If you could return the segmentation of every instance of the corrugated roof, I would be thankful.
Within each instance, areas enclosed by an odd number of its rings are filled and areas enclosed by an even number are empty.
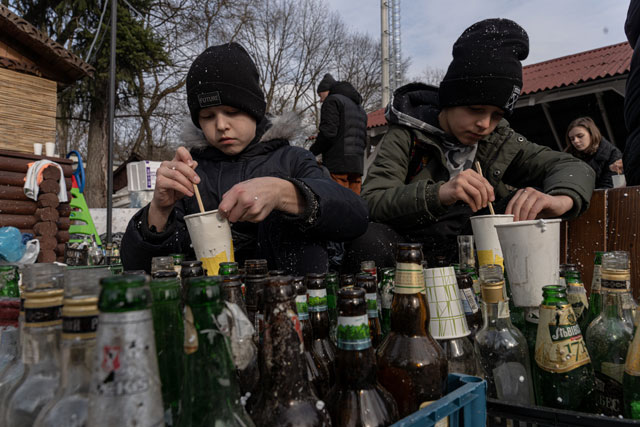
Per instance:
[[[592,80],[628,73],[633,50],[627,41],[620,43],[530,65],[523,67],[523,88],[522,95],[527,95],[546,90],[574,85]],[[384,107],[368,114],[368,128],[383,126],[387,124],[384,114]]]
[[[546,90],[573,85],[592,80],[628,73],[633,50],[627,42],[617,44],[533,64],[523,67],[523,88],[522,95],[527,95]]]

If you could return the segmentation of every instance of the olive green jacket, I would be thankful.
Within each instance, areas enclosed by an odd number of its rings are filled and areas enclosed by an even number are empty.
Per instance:
[[[368,171],[361,194],[369,206],[372,221],[385,223],[400,231],[416,231],[423,226],[428,227],[446,213],[448,208],[440,203],[438,195],[440,186],[450,179],[443,151],[439,142],[443,140],[444,132],[432,126],[424,125],[422,130],[403,125],[392,124],[383,138],[379,153]],[[566,195],[572,198],[574,206],[563,218],[575,218],[587,209],[594,188],[595,174],[592,168],[582,161],[566,153],[558,152],[531,142],[511,129],[508,122],[503,118],[493,133],[479,142],[475,160],[480,162],[485,177],[494,188],[496,200],[508,195],[510,191],[507,186],[522,188],[529,186],[537,188],[551,195]],[[413,178],[408,178],[410,159],[415,139],[418,146],[423,147],[423,168]]]

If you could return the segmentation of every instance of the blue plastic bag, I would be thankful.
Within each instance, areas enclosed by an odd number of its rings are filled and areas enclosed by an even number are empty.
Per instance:
[[[0,230],[0,257],[8,262],[17,262],[22,258],[26,250],[26,246],[23,242],[21,233],[16,227],[2,227]]]

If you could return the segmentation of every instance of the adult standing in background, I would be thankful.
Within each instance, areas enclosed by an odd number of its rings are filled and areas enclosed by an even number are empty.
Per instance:
[[[627,185],[631,186],[640,184],[640,46],[639,42],[640,30],[640,0],[631,0],[630,3],[625,24],[625,32],[628,40],[634,51],[631,61],[630,68],[630,72],[627,81],[624,103],[624,116],[627,129],[629,133],[627,138],[623,155],[623,160]]]
[[[318,85],[317,91],[322,102],[321,115],[318,137],[309,150],[316,156],[322,153],[322,163],[329,171],[333,180],[342,186],[350,189],[359,195],[361,187],[364,164],[364,152],[366,144],[366,134],[367,116],[362,106],[362,97],[349,82],[336,81],[331,74],[327,73]]]

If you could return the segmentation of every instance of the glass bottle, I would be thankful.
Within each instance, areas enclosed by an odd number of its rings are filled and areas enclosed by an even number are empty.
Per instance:
[[[429,310],[423,291],[425,286],[422,263],[423,259],[420,243],[399,243],[396,258],[395,283],[391,317],[391,330],[377,351],[378,369],[378,380],[394,397],[398,405],[400,417],[404,417],[418,410],[421,404],[439,399],[445,391],[448,367],[444,352],[428,331],[429,319]]]
[[[146,276],[121,275],[101,279],[101,290],[98,303],[100,314],[90,385],[88,418],[87,425],[122,425],[151,426],[162,425],[164,414],[154,335],[152,314],[150,309],[152,299]]]
[[[330,323],[330,339],[335,345],[336,341],[337,315],[337,292],[339,288],[339,281],[338,274],[334,271],[330,271],[326,273],[324,281],[327,292],[327,305]]]
[[[236,274],[231,275],[227,275],[221,276],[223,281],[222,290],[222,295],[224,300],[231,303],[236,304],[241,310],[244,314],[248,316],[242,292],[241,286],[242,284],[240,275]]]
[[[330,388],[330,381],[329,368],[326,362],[320,358],[312,351],[313,341],[313,331],[309,317],[307,289],[304,283],[304,277],[295,277],[292,283],[295,293],[295,304],[302,331],[304,346],[304,356],[307,366],[308,378],[319,398],[324,399]]]
[[[327,307],[327,294],[324,282],[324,274],[320,273],[308,273],[306,276],[306,283],[308,295],[308,305],[309,315],[313,331],[313,337],[312,350],[316,356],[325,362],[329,369],[331,385],[335,384],[335,346],[329,337],[329,331],[330,325]]]
[[[218,275],[222,276],[237,275],[239,274],[239,266],[237,262],[222,262],[219,264],[219,268]]]
[[[244,265],[244,267],[247,275],[268,276],[268,264],[266,259],[246,259]]]
[[[174,260],[173,256],[158,256],[152,257],[151,264],[151,276],[158,272],[174,271]]]
[[[473,288],[473,281],[472,276],[468,273],[459,272],[456,277],[460,295],[460,299],[462,303],[463,308],[469,329],[471,333],[470,337],[472,342],[476,332],[482,327],[482,315],[475,292]]]
[[[18,343],[19,336],[18,321],[20,310],[20,297],[18,285],[19,279],[19,271],[17,266],[11,265],[0,265],[0,373],[8,365],[14,361],[19,354]]]
[[[179,253],[175,253],[170,255],[173,259],[173,267],[177,274],[179,278],[180,277],[181,271],[181,264],[184,260],[185,257],[184,254]]]
[[[350,286],[355,286],[356,284],[355,278],[353,274],[341,274],[340,277],[339,289]]]
[[[245,279],[246,292],[245,295],[245,305],[250,322],[254,325],[256,342],[257,343],[260,336],[262,336],[262,332],[264,327],[263,322],[263,312],[259,308],[259,300],[263,294],[263,290],[268,280],[267,276],[262,275],[246,274]]]
[[[394,284],[395,268],[391,267],[387,267],[382,270],[382,279],[380,285],[381,304],[382,312],[382,322],[381,326],[383,335],[386,337],[391,328],[391,310],[394,291]]]
[[[487,385],[487,396],[508,402],[532,406],[534,399],[530,361],[526,339],[518,329],[512,325],[509,310],[509,306],[504,294],[504,279],[501,272],[502,268],[498,265],[486,265],[480,267],[480,277],[482,294],[483,326],[476,334],[475,339],[476,353],[479,357]]]
[[[602,279],[601,284],[603,295],[603,310],[589,326],[586,332],[586,343],[595,373],[596,378],[595,395],[595,408],[597,412],[607,415],[616,416],[623,414],[623,389],[622,384],[625,361],[629,346],[633,336],[633,322],[631,310],[625,303],[624,296],[627,292],[627,283],[630,279],[629,257],[627,252],[622,251],[604,252],[602,259]]]
[[[181,406],[183,366],[183,350],[184,330],[182,314],[180,307],[181,289],[179,280],[176,272],[168,272],[155,277],[150,283],[152,302],[151,308],[158,363],[161,385],[162,397],[164,408],[164,420],[166,426],[176,426],[180,416]]]
[[[369,273],[359,273],[356,277],[356,286],[357,286],[365,290],[365,295],[367,310],[369,330],[371,338],[371,344],[375,350],[380,344],[382,340],[382,332],[380,322],[378,316],[378,309],[377,305],[378,299],[376,277]]]
[[[297,315],[292,309],[294,294],[290,276],[277,276],[271,278],[265,290],[265,298],[266,324],[263,343],[262,392],[260,400],[252,410],[252,417],[258,426],[331,426],[329,415],[323,402],[318,400],[311,390],[306,373],[306,366],[303,355],[304,350],[302,333]],[[313,278],[322,284],[323,274]]]
[[[634,336],[628,350],[625,362],[625,368],[623,378],[623,394],[624,418],[640,419],[640,332],[640,328],[636,328]],[[640,313],[636,313],[635,324],[639,322]]]
[[[587,327],[602,311],[601,279],[601,268],[603,251],[596,251],[594,259],[594,264],[589,301],[589,310],[586,323]],[[582,331],[586,333],[586,328]]]
[[[254,426],[241,403],[240,391],[231,354],[231,346],[228,338],[220,331],[217,320],[224,308],[220,276],[193,277],[189,280],[186,304],[189,310],[185,320],[194,328],[189,345],[184,347],[185,371],[183,398],[183,413],[180,419],[180,425],[193,427],[202,426]]]
[[[273,269],[275,270],[270,270],[268,271],[268,275],[269,277],[282,276],[286,275],[287,273],[285,270],[281,269]]]
[[[336,358],[337,382],[333,389],[327,402],[333,425],[338,426],[386,426],[398,420],[398,411],[396,403],[392,395],[380,385],[377,379],[377,369],[375,352],[372,347],[369,331],[368,306],[365,299],[365,290],[358,288],[344,288],[339,290],[338,295],[339,316],[338,321],[338,346]]]
[[[195,277],[201,277],[206,275],[206,272],[203,267],[202,261],[196,260],[189,260],[181,262],[181,301],[185,301],[188,290],[188,286],[187,284],[189,279]]]
[[[575,264],[567,264],[565,268],[564,276],[566,284],[567,299],[572,306],[575,315],[581,331],[586,331],[589,311],[589,303],[587,297],[585,288],[581,278],[580,272]]]
[[[24,293],[25,322],[22,331],[22,360],[24,367],[24,372],[21,378],[7,393],[6,400],[5,427],[21,427],[33,424],[39,412],[54,396],[60,380],[60,357],[59,352],[62,323],[62,302],[64,290],[60,289],[50,289]]]
[[[543,301],[540,307],[540,314],[538,332],[536,343],[534,372],[536,401],[538,405],[555,408],[578,411],[590,411],[591,397],[594,386],[594,374],[590,359],[582,334],[572,307],[568,300],[565,287],[557,285],[543,286]]]

